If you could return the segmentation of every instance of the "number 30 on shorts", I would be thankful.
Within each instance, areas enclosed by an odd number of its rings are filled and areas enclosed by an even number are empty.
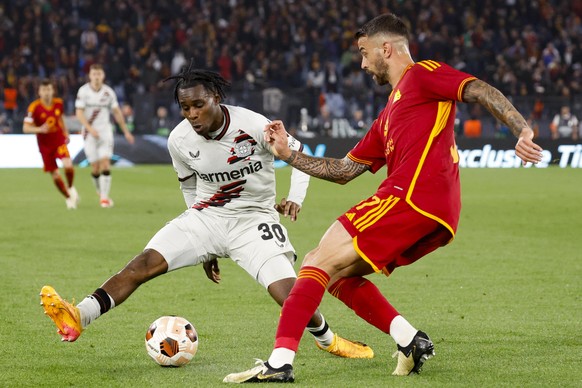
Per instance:
[[[272,224],[262,223],[258,225],[258,230],[262,233],[261,238],[264,240],[271,240],[274,236],[279,242],[283,243],[287,240],[283,228],[280,224]]]

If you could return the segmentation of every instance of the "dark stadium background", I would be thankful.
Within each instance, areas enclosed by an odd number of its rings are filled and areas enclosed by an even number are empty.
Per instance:
[[[570,105],[577,116],[582,118],[582,0],[497,0],[479,1],[457,0],[363,0],[315,0],[273,1],[225,0],[147,1],[127,0],[116,1],[8,0],[0,5],[0,96],[0,126],[3,132],[20,133],[26,107],[36,96],[36,88],[41,77],[49,77],[58,85],[58,95],[64,98],[68,115],[73,115],[76,90],[85,82],[89,65],[98,61],[106,67],[108,85],[114,87],[136,134],[157,133],[164,135],[180,118],[173,100],[172,83],[162,83],[163,79],[177,71],[193,57],[196,66],[218,71],[233,84],[226,103],[242,105],[285,120],[291,129],[336,137],[358,137],[385,103],[388,90],[374,85],[370,77],[359,69],[360,57],[353,44],[353,34],[363,22],[382,12],[390,11],[402,16],[412,29],[411,48],[414,60],[430,59],[447,62],[492,84],[506,94],[539,132],[539,137],[549,137],[549,123],[562,105]],[[464,120],[482,120],[484,137],[506,137],[508,132],[478,107],[459,104],[458,131],[461,137]],[[7,103],[11,89],[17,93],[16,108]],[[156,114],[162,106],[169,116],[160,122]],[[79,127],[73,119],[68,122],[73,131]]]

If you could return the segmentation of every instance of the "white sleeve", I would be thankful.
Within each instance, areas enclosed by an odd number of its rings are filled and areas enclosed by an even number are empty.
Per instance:
[[[197,178],[195,172],[190,169],[182,159],[179,151],[172,140],[168,141],[168,148],[172,161],[173,167],[177,174],[180,184],[180,188],[183,194],[186,205],[189,209],[196,201],[196,190]]]
[[[187,208],[191,208],[196,201],[196,178],[195,174],[186,180],[180,182],[180,187],[182,191]]]
[[[119,107],[119,105],[116,93],[115,92],[112,88],[110,88],[111,94],[111,98],[110,109],[113,109]]]
[[[289,193],[287,197],[287,201],[291,201],[296,203],[301,206],[306,195],[307,189],[309,184],[310,176],[303,172],[293,168],[291,176],[291,181]],[[289,147],[293,150],[297,151],[302,152],[303,146],[298,140],[289,135],[288,136],[288,141]]]
[[[80,109],[84,109],[86,106],[85,99],[84,101],[83,91],[82,87],[78,90],[75,102],[75,108]]]

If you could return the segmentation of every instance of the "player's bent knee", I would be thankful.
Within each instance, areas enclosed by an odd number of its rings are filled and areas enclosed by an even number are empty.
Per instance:
[[[303,266],[317,266],[318,259],[317,255],[318,251],[317,247],[306,254],[303,260],[302,265]]]
[[[282,306],[285,300],[288,296],[295,282],[296,278],[286,278],[274,282],[270,284],[267,288],[269,293],[274,300],[281,306]]]
[[[168,264],[162,255],[158,252],[152,249],[146,249],[127,264],[123,271],[126,276],[133,278],[136,282],[141,283],[167,272],[168,268]]]
[[[320,269],[327,273],[328,275],[332,276],[342,269],[341,263],[335,262],[333,258],[328,258],[322,257],[318,254],[318,250],[317,248],[307,253],[302,264],[302,267],[307,266],[315,267]]]

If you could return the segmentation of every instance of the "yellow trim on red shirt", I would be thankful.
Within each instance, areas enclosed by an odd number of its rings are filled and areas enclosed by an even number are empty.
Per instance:
[[[373,163],[373,162],[357,158],[350,153],[348,153],[347,156],[350,159],[355,162],[368,165],[372,165]]]
[[[463,101],[462,96],[463,91],[465,86],[468,82],[476,79],[476,77],[470,77],[465,79],[464,79],[461,83],[458,89],[457,96],[458,101]]]
[[[434,67],[435,65],[435,69],[439,67],[442,67],[440,66],[442,65],[437,62],[433,60],[426,60],[425,62],[432,64]]]
[[[395,86],[392,90],[389,96],[389,99],[395,91],[396,90],[398,89],[398,85],[400,81],[407,72],[409,69],[413,67],[415,63],[413,62],[406,66],[406,67],[402,72]]]
[[[417,180],[432,144],[434,139],[445,127],[453,106],[453,101],[440,101],[438,104],[438,108],[436,120],[420,160],[406,196],[406,202],[415,210],[421,214],[438,222],[449,230],[454,239],[455,233],[452,227],[446,222],[440,218],[419,208],[412,202],[411,197]]]
[[[417,63],[422,66],[431,72],[435,70],[442,65],[434,61],[430,60],[423,60],[425,61],[421,61]]]

